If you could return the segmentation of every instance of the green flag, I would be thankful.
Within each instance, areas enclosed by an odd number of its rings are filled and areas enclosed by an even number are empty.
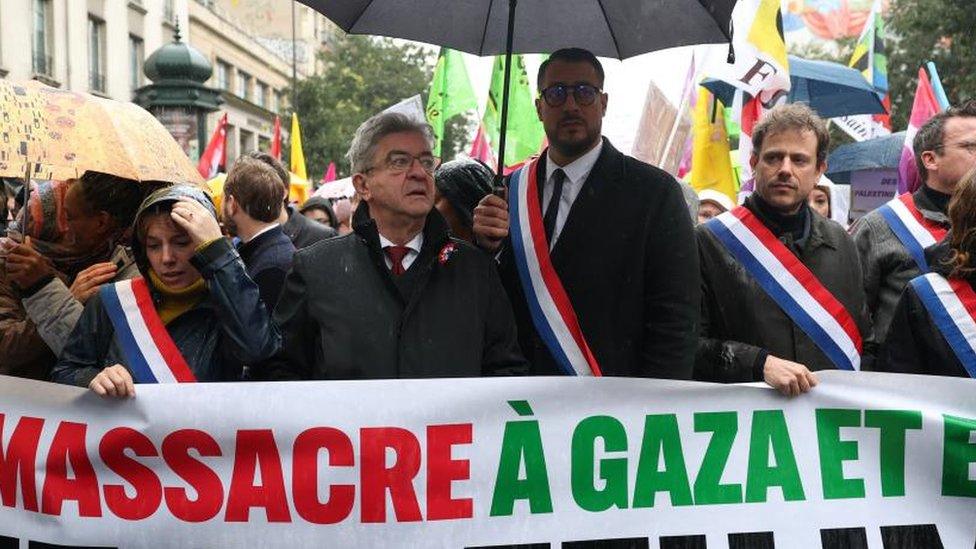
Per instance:
[[[435,140],[434,154],[440,156],[441,147],[446,121],[454,116],[469,110],[477,110],[477,101],[470,83],[463,58],[460,52],[446,48],[441,48],[431,85],[426,111],[427,120],[433,129]]]
[[[522,55],[512,55],[512,70],[509,91],[509,107],[504,166],[512,166],[520,163],[540,151],[545,134],[543,126],[537,115],[524,62]],[[503,56],[496,56],[494,64],[487,106],[483,119],[483,125],[493,149],[498,155],[502,101],[503,97],[505,60]]]
[[[881,14],[882,4],[880,0],[875,0],[872,10],[855,47],[850,61],[849,66],[860,71],[868,82],[872,85],[879,94],[887,93],[889,87],[888,83],[887,56],[884,46],[885,36],[885,25]]]

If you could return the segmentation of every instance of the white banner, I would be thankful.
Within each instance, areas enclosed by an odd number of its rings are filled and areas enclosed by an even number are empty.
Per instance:
[[[868,114],[866,115],[853,115],[834,118],[831,119],[836,125],[851,137],[859,142],[884,136],[890,135],[891,132],[881,124],[877,122],[873,119],[873,115]]]
[[[506,544],[561,544],[574,541],[629,539],[634,547],[755,547],[973,547],[976,534],[976,380],[862,373],[820,372],[821,384],[809,394],[791,400],[763,387],[613,378],[533,378],[167,385],[137,386],[137,397],[127,401],[103,400],[82,389],[0,376],[0,545],[27,547],[28,541],[104,547],[476,547]]]
[[[405,99],[383,110],[382,113],[397,113],[405,115],[420,123],[427,124],[426,112],[420,94]]]

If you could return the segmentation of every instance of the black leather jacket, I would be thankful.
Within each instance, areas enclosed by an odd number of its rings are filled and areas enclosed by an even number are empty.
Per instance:
[[[908,284],[896,306],[891,325],[879,355],[877,370],[886,372],[969,377],[969,373],[948,343],[944,335],[934,322],[931,315],[912,284]],[[932,272],[948,278],[952,268],[949,259],[951,252],[947,239],[925,250],[926,259]],[[976,282],[976,277],[970,276],[966,280],[972,287]],[[969,363],[969,368],[976,366]]]

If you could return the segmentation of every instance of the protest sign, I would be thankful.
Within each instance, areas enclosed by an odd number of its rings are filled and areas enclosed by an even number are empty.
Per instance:
[[[872,169],[852,172],[850,178],[852,192],[851,219],[857,219],[881,206],[898,195],[898,172],[894,169]]]
[[[530,543],[556,547],[573,541],[631,539],[637,547],[709,546],[846,547],[972,547],[976,538],[976,380],[864,373],[820,372],[821,384],[810,393],[791,400],[763,387],[615,378],[508,378],[338,382],[139,385],[132,401],[103,400],[82,389],[4,377],[0,381],[0,540],[107,547],[473,547]]]

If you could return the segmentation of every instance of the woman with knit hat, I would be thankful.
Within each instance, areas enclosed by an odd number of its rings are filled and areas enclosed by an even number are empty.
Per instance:
[[[720,192],[713,189],[705,189],[698,192],[699,203],[698,220],[699,224],[706,222],[712,218],[732,209],[736,206],[730,197]]]

